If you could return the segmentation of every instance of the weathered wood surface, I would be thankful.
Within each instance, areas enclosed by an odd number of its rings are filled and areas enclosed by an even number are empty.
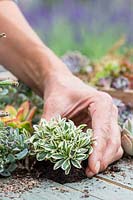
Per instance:
[[[0,200],[12,200],[10,199],[17,200],[52,200],[52,199],[57,200],[73,200],[71,199],[79,200],[85,196],[86,194],[86,192],[84,191],[76,190],[70,187],[59,184],[49,180],[44,180],[39,187],[37,187],[31,190],[20,195],[21,194],[15,193],[17,194],[12,193],[4,194],[0,194]],[[100,199],[92,196],[91,196],[90,195],[89,200],[97,200]]]
[[[102,173],[98,175],[92,179],[91,180],[87,179],[80,181],[82,182],[74,183],[70,183],[66,184],[67,186],[78,190],[83,191],[87,189],[91,195],[96,197],[100,199],[107,200],[123,200],[127,199],[129,200],[133,200],[133,159],[123,159],[125,160],[120,160],[117,165],[117,166],[120,170],[120,172],[114,172]]]
[[[49,180],[45,180],[41,183],[39,187],[36,187],[31,190],[21,194],[15,193],[17,194],[10,193],[6,194],[0,193],[0,200],[37,200],[37,199],[42,200],[52,200],[50,199],[59,200],[78,200],[82,199],[95,200],[125,200],[125,199],[129,200],[133,200],[133,160],[132,160],[123,159],[118,162],[117,167],[120,168],[120,172],[114,172],[102,173],[91,179],[87,178],[79,182],[73,183],[69,183],[62,185]]]
[[[133,191],[133,159],[126,159],[124,158],[120,160],[117,165],[118,169],[120,169],[120,171],[118,172],[114,172],[102,173],[96,176],[100,179],[108,182],[109,182],[109,183],[117,185],[127,189]]]

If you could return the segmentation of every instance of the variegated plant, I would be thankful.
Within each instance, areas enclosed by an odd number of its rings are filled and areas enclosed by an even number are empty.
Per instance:
[[[133,119],[129,119],[124,123],[122,133],[122,145],[125,152],[129,155],[133,156]]]
[[[82,130],[87,126],[85,125],[81,125],[77,127],[74,124],[71,120],[68,120],[68,122],[65,118],[61,119],[60,117],[57,119],[52,118],[49,122],[44,119],[42,119],[40,124],[38,125],[34,125],[34,135],[31,137],[30,142],[32,146],[32,153],[34,153],[35,154],[38,161],[49,160],[54,163],[54,170],[55,170],[61,167],[65,172],[65,174],[69,174],[72,165],[77,168],[82,168],[81,163],[82,161],[87,159],[92,152],[93,151],[93,147],[92,146],[94,142],[92,131],[91,129],[87,129],[86,133]]]

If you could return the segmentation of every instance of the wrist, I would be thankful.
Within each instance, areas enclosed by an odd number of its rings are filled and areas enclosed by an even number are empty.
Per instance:
[[[73,76],[69,69],[66,66],[50,49],[45,46],[39,46],[35,48],[29,53],[31,54],[29,63],[30,65],[34,65],[33,69],[35,69],[36,73],[35,79],[38,86],[37,85],[40,94],[42,95],[40,96],[44,96],[44,93],[50,85],[53,85],[59,82],[62,82],[59,80],[63,79],[67,79],[67,77],[69,77],[68,79]],[[28,55],[28,59],[29,61],[29,57]]]

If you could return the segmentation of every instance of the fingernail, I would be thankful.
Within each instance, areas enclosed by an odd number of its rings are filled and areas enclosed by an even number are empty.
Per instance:
[[[97,174],[100,170],[100,161],[97,161],[95,167],[95,173]]]

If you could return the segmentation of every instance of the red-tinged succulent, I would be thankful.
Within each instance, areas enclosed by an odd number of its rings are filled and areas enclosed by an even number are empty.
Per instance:
[[[4,111],[5,113],[9,113],[9,115],[5,117],[0,118],[1,121],[7,126],[12,126],[13,128],[17,128],[21,129],[24,128],[29,131],[33,130],[32,129],[32,120],[34,116],[36,109],[36,107],[32,107],[30,110],[30,105],[29,101],[25,101],[25,102],[21,104],[19,108],[16,110],[12,105],[8,105],[6,106]]]

